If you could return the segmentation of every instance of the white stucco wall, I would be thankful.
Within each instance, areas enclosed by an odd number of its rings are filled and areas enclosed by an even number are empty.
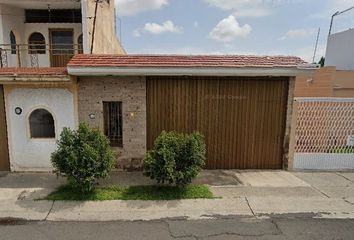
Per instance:
[[[0,44],[10,44],[10,32],[13,31],[16,38],[17,43],[20,43],[24,41],[24,10],[20,8],[15,7],[5,4],[0,4],[0,12],[2,20],[2,25],[0,29],[2,37]],[[16,54],[12,54],[9,51],[7,55],[8,67],[18,67],[18,60]],[[21,58],[21,62],[26,65],[25,58]],[[6,47],[9,48],[11,47]]]
[[[353,60],[354,52],[354,29],[349,29],[349,30],[333,34],[329,38],[327,44],[326,56],[325,63],[326,66],[336,66],[337,70],[354,70],[354,58]]]
[[[25,23],[24,26],[25,33],[24,34],[27,42],[24,42],[24,44],[28,44],[28,40],[30,35],[35,32],[39,32],[40,33],[44,36],[46,44],[47,44],[47,48],[49,48],[50,40],[49,33],[49,29],[73,29],[74,34],[73,37],[73,42],[74,44],[78,44],[78,38],[82,33],[82,24],[80,23]],[[46,50],[46,54],[38,54],[38,62],[40,67],[50,67],[50,52]],[[30,56],[27,51],[20,53],[25,55],[26,57],[26,61],[28,66],[30,66],[31,61]]]
[[[5,88],[5,97],[7,117],[10,161],[11,171],[47,171],[51,170],[50,154],[56,149],[56,140],[64,127],[75,128],[74,99],[73,95],[68,89],[50,88],[13,88]],[[28,118],[31,112],[38,108],[45,108],[54,115],[56,139],[31,139],[29,129]],[[23,111],[21,115],[16,115],[14,111],[16,107],[21,107]]]

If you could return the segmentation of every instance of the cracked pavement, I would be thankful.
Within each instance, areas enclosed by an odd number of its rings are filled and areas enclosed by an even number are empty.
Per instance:
[[[214,172],[203,172],[201,183],[213,183],[211,189],[216,196],[223,197],[211,200],[202,199],[177,201],[121,201],[87,202],[33,201],[33,199],[44,196],[60,183],[50,174],[10,174],[6,177],[2,177],[0,183],[0,239],[22,240],[67,239],[117,239],[121,240],[142,239],[166,240],[171,239],[191,240],[264,239],[354,239],[354,172],[301,172],[291,173],[279,171],[271,172],[252,172],[236,171],[237,177],[243,184],[235,184],[234,171],[226,172],[230,175],[221,174]],[[113,181],[128,183],[132,176],[125,173],[124,178],[120,175],[115,175]],[[136,184],[141,183],[134,178]],[[35,221],[25,221],[30,219]]]
[[[62,222],[40,221],[4,221],[0,222],[0,239],[6,239],[19,240],[72,239],[78,240],[83,239],[116,239],[125,240],[146,239],[163,240],[176,239],[187,240],[250,239],[300,239],[319,239],[323,240],[330,239],[353,239],[354,233],[354,219],[315,219],[311,216],[303,215],[276,215],[262,218],[246,217],[232,217],[202,220],[168,219],[152,221],[140,221],[126,222],[122,221],[108,222]]]

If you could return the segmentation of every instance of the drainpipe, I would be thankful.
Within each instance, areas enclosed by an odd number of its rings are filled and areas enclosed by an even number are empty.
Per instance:
[[[98,4],[99,0],[95,0],[95,4],[94,17],[92,31],[91,47],[90,53],[92,54],[93,52],[94,40],[95,34],[96,20],[97,14]]]
[[[18,63],[18,67],[21,67],[21,62],[20,49],[20,45],[16,45],[16,50]]]

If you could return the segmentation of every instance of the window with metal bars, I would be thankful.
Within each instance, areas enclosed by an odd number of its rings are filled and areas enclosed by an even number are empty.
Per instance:
[[[109,138],[111,146],[116,147],[123,147],[123,138],[122,129],[123,125],[122,118],[122,102],[103,102],[104,114],[104,131],[105,135]]]

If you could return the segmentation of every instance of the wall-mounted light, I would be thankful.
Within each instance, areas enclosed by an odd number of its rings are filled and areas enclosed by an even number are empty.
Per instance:
[[[90,119],[95,119],[95,117],[96,117],[94,113],[91,113],[88,115]]]
[[[15,114],[20,115],[22,112],[22,108],[18,107],[16,107],[15,110]]]
[[[135,117],[135,113],[134,112],[130,112],[129,114],[130,118],[134,118]]]

